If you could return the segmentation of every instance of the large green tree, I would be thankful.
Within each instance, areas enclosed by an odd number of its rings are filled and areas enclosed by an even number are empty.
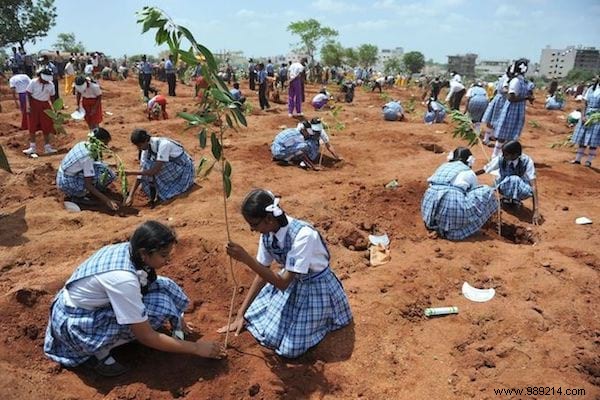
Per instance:
[[[54,45],[55,48],[62,51],[72,53],[85,53],[85,47],[81,41],[77,42],[74,33],[59,33],[57,37],[57,41]]]
[[[404,64],[408,70],[412,73],[417,73],[421,71],[425,65],[425,60],[424,56],[421,52],[415,51],[404,54],[403,60]]]
[[[344,56],[346,64],[353,67],[357,65],[358,63],[358,55],[357,51],[353,48],[349,47],[344,50]]]
[[[398,57],[392,57],[386,60],[385,60],[383,65],[384,69],[384,73],[387,75],[395,75],[403,71],[404,70],[404,66],[402,60]]]
[[[45,37],[50,29],[55,25],[56,15],[56,8],[54,5],[54,0],[2,0],[0,3],[0,47],[5,47],[12,44],[18,44],[24,48],[25,43],[30,42],[35,43],[38,38]]]
[[[310,19],[306,20],[293,22],[288,25],[287,30],[293,34],[299,36],[301,48],[305,51],[312,61],[314,61],[314,56],[320,44],[327,40],[337,37],[338,33],[336,30],[328,27],[322,26],[320,22],[314,19]]]
[[[358,47],[356,51],[357,55],[357,60],[360,66],[364,68],[368,68],[376,63],[378,58],[377,53],[378,55],[378,47],[374,45],[370,44],[363,44]]]
[[[344,61],[344,52],[345,50],[341,44],[338,42],[331,41],[322,46],[321,51],[321,60],[324,65],[329,66],[339,66],[343,65]]]

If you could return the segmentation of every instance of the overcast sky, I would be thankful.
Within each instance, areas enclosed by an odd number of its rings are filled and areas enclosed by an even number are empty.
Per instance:
[[[568,45],[600,46],[600,0],[393,0],[362,1],[350,0],[278,1],[272,0],[250,1],[160,0],[160,7],[179,23],[189,28],[198,40],[215,52],[222,50],[243,50],[246,56],[269,56],[287,53],[298,40],[285,30],[290,22],[312,18],[340,32],[338,39],[345,48],[367,43],[383,48],[403,47],[405,52],[415,50],[438,62],[447,63],[446,56],[470,52],[479,54],[480,59],[512,59],[525,56],[535,62],[539,61],[541,49],[547,45],[560,49]],[[137,24],[135,12],[152,3],[135,0],[111,0],[93,1],[55,0],[58,15],[56,25],[47,36],[34,45],[25,46],[29,51],[53,48],[58,33],[73,32],[88,50],[97,50],[113,56],[144,53],[157,54],[162,49],[155,46],[152,33],[141,35],[141,25]]]

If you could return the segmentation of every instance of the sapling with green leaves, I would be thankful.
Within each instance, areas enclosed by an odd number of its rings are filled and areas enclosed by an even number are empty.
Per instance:
[[[138,23],[142,24],[142,33],[155,30],[155,41],[157,45],[167,44],[176,64],[179,58],[189,65],[195,65],[198,61],[197,55],[202,59],[203,76],[208,86],[205,90],[197,111],[193,113],[181,112],[177,115],[187,121],[187,129],[200,129],[198,133],[198,139],[201,148],[205,148],[209,136],[212,157],[202,157],[197,168],[197,175],[205,179],[215,168],[220,171],[222,180],[223,203],[227,240],[231,241],[227,209],[227,200],[230,196],[232,191],[232,166],[226,156],[223,144],[224,135],[227,130],[235,130],[241,126],[247,126],[247,122],[242,109],[242,104],[233,99],[227,86],[218,74],[218,64],[210,50],[198,42],[190,31],[185,27],[175,23],[172,18],[158,8],[152,7],[144,7],[138,14]],[[232,259],[229,258],[230,268],[234,285],[230,306],[228,321],[231,321],[234,300],[237,289],[237,282],[234,275]],[[184,38],[189,46],[188,50],[182,49]],[[228,333],[225,338],[225,348],[228,343]]]
[[[86,148],[89,152],[91,158],[95,161],[99,161],[103,159],[105,154],[107,154],[115,159],[117,168],[117,174],[121,187],[121,194],[124,200],[128,195],[128,184],[127,177],[125,173],[125,165],[123,161],[116,152],[112,151],[109,147],[100,140],[95,137],[93,133],[89,133],[88,136],[88,140],[85,145]],[[99,178],[102,185],[106,182],[107,176],[107,170]]]
[[[67,114],[60,111],[63,109],[64,103],[62,98],[57,98],[52,104],[52,108],[44,110],[45,114],[50,117],[53,122],[53,126],[55,133],[60,134],[66,134],[66,131],[64,127],[65,123],[70,120],[70,116]]]

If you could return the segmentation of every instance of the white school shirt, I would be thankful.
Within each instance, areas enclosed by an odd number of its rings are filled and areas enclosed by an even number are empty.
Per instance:
[[[530,181],[536,179],[535,168],[533,160],[528,156],[525,170],[524,177]],[[484,172],[489,173],[500,169],[499,168],[500,156],[496,156],[498,157],[493,158],[489,163],[484,166]],[[518,159],[509,162],[513,167],[517,165]]]
[[[83,308],[89,310],[93,310],[110,304],[115,314],[117,322],[122,325],[138,323],[148,320],[148,318],[142,298],[141,287],[138,276],[134,273],[130,271],[120,270],[115,270],[92,276],[81,279],[74,282],[65,291],[65,295],[67,305]]]
[[[65,67],[64,70],[64,74],[68,76],[76,75],[75,74],[75,70],[73,64],[70,62],[68,62]]]
[[[329,96],[325,94],[321,93],[319,93],[315,95],[312,100],[313,104],[315,102],[320,102],[324,100],[329,100]]]
[[[183,148],[177,145],[168,139],[160,137],[151,137],[149,143],[150,149],[156,154],[156,161],[167,162],[172,158],[177,158],[184,152]],[[148,155],[148,150],[143,150],[141,154],[141,160],[145,160]]]
[[[80,159],[74,163],[64,171],[65,174],[73,176],[78,174],[79,172],[83,171],[84,177],[95,177],[94,163],[93,159],[88,156]]]
[[[83,90],[79,90],[75,85],[76,92],[80,94],[82,98],[96,98],[102,95],[102,92],[100,86],[96,83],[92,82],[88,82]]]
[[[91,75],[93,72],[94,66],[91,64],[86,64],[84,68],[84,74],[87,75]]]
[[[321,241],[319,233],[315,230],[308,227],[302,227],[299,231],[288,252],[284,269],[295,273],[306,274],[310,272],[319,272],[328,267],[329,263],[327,251]],[[261,234],[256,258],[259,263],[265,266],[270,266],[274,259],[264,246]],[[279,247],[283,247],[289,224],[295,219],[287,216],[288,225],[282,227],[275,233],[269,233],[269,235],[275,235],[278,241]]]
[[[291,81],[303,72],[305,67],[300,63],[296,62],[290,65],[288,69],[289,79]]]
[[[55,95],[55,88],[53,82],[42,84],[38,78],[34,78],[29,84],[26,90],[35,99],[39,101],[50,101],[51,97]]]
[[[31,80],[26,74],[16,74],[9,79],[9,84],[10,88],[13,88],[18,94],[26,92]]]
[[[446,97],[446,102],[449,101],[453,94],[461,90],[465,89],[464,85],[459,81],[453,80],[451,80],[449,84],[450,84],[450,87],[448,93]]]
[[[474,172],[470,169],[468,170],[459,172],[452,182],[452,185],[467,191],[476,187],[479,186],[478,180]]]
[[[598,85],[594,91],[593,86],[590,86],[585,92],[583,98],[585,101],[589,101],[589,100],[592,95],[596,97],[600,96],[600,85]]]

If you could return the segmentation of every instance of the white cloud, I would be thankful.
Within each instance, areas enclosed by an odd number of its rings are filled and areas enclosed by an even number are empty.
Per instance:
[[[378,20],[371,20],[361,21],[354,23],[345,25],[341,28],[344,30],[349,30],[372,31],[376,31],[389,28],[391,25],[389,20],[380,19]]]
[[[504,4],[502,4],[496,9],[495,14],[496,16],[501,17],[512,17],[519,16],[519,12],[517,8],[513,6]]]
[[[347,3],[343,1],[335,0],[317,0],[310,3],[313,7],[321,11],[333,12],[337,12],[358,11],[360,8],[356,5],[351,3]]]

